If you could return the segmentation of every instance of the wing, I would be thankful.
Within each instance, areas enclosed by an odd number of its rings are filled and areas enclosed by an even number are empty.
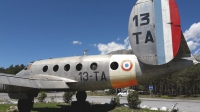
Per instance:
[[[67,89],[69,88],[67,84],[65,83],[69,83],[76,82],[76,81],[69,79],[53,76],[41,74],[35,75],[29,75],[25,77],[23,76],[19,76],[8,74],[0,73],[0,84],[10,85],[24,87],[39,89]]]

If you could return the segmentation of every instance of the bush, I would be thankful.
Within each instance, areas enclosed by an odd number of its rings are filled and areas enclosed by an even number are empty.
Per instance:
[[[138,108],[141,102],[139,99],[139,96],[137,91],[130,91],[127,97],[127,101],[128,101],[129,108],[134,108],[134,109]]]
[[[44,100],[47,96],[46,92],[41,92],[38,97],[38,101],[41,102],[45,101]]]
[[[63,97],[63,101],[66,103],[70,103],[72,100],[72,96],[76,93],[73,91],[66,91],[65,93],[64,91]]]
[[[118,107],[120,107],[121,106],[119,96],[116,96],[116,98],[115,102]]]
[[[169,99],[167,98],[169,98],[168,95],[162,95],[161,98]]]
[[[120,107],[121,105],[120,106],[120,101],[119,96],[114,96],[116,97],[111,98],[110,104],[112,104],[112,105]]]
[[[49,97],[51,98],[51,102],[54,102],[55,97],[53,96]]]

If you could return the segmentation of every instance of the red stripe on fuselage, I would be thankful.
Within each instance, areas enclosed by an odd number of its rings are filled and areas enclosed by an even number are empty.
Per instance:
[[[181,33],[180,18],[178,8],[176,3],[175,0],[169,0],[170,14],[171,23],[172,35],[173,54],[174,58],[176,56],[180,46],[181,38]]]

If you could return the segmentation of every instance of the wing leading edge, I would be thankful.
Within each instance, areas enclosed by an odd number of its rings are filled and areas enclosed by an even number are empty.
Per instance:
[[[77,82],[69,79],[65,79],[65,80],[60,78],[60,79],[57,77],[51,77],[53,76],[46,75],[42,77],[40,76],[42,75],[38,75],[31,77],[24,77],[13,75],[8,74],[0,73],[0,84],[10,85],[24,87],[32,88],[37,89],[69,89],[69,86],[65,83]]]

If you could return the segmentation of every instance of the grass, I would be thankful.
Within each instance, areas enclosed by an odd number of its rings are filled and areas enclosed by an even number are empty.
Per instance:
[[[109,96],[118,95],[116,94],[111,94],[105,93],[102,91],[103,92],[99,91],[101,92],[93,91],[95,92],[87,92],[87,95],[90,96]]]
[[[0,107],[0,112],[6,112],[6,111],[10,106],[14,106],[16,105],[6,104],[1,104]]]
[[[103,92],[97,92],[93,91],[95,92],[87,92],[87,95],[90,96],[103,96],[107,95]]]
[[[69,105],[67,105],[63,103],[35,103],[34,106],[33,110],[30,112],[63,112],[70,111],[71,106]],[[131,109],[128,107],[116,107],[116,108],[112,110],[109,109],[111,109],[112,108],[108,105],[102,105],[98,104],[100,105],[94,105],[92,106],[93,110],[92,112],[106,112],[105,109],[106,109],[110,110],[109,112],[162,112],[160,111],[154,111],[145,109],[141,109],[135,110]],[[0,107],[0,112],[6,112],[7,109],[11,106],[15,106],[17,105],[5,104],[1,104]]]

